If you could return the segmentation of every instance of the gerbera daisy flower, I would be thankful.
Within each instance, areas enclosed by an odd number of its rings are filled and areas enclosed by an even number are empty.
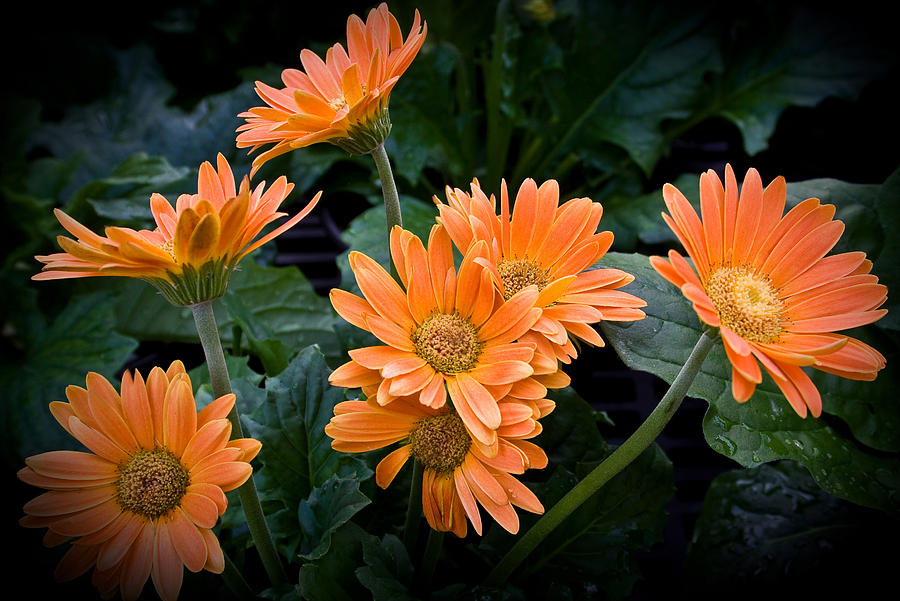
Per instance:
[[[488,274],[475,260],[486,253],[484,245],[474,245],[465,256],[456,272],[451,243],[443,227],[436,225],[431,230],[427,250],[415,235],[397,226],[392,229],[390,237],[391,254],[403,286],[398,285],[386,270],[369,257],[358,252],[349,253],[350,264],[364,298],[339,289],[332,289],[330,298],[338,314],[353,325],[371,332],[386,345],[350,350],[351,361],[334,370],[329,380],[333,385],[351,388],[378,385],[374,397],[381,406],[401,397],[416,394],[422,404],[434,408],[441,408],[449,395],[457,412],[475,438],[485,445],[495,444],[502,417],[497,401],[506,395],[515,383],[532,375],[533,344],[514,342],[533,325],[541,311],[533,306],[538,293],[534,287],[525,289],[505,301],[496,296]]]
[[[668,258],[650,257],[651,265],[689,299],[702,322],[719,329],[732,367],[732,394],[739,403],[749,400],[761,378],[760,363],[772,378],[799,416],[820,416],[822,405],[819,391],[802,367],[807,366],[855,380],[873,380],[886,361],[878,351],[857,339],[833,332],[868,324],[880,319],[887,311],[879,308],[885,301],[887,290],[870,271],[872,264],[861,251],[827,256],[845,229],[841,221],[833,219],[836,208],[809,197],[784,215],[786,188],[783,176],[775,179],[764,189],[758,171],[749,168],[739,194],[736,178],[730,164],[725,167],[725,186],[711,169],[700,178],[701,219],[678,189],[667,183],[662,191],[669,214],[661,214],[693,260],[693,268],[676,250],[669,251]]]
[[[329,142],[353,154],[368,154],[384,142],[391,128],[388,110],[388,101],[391,90],[416,56],[427,34],[427,24],[421,22],[417,10],[406,41],[394,16],[383,2],[369,13],[365,23],[354,14],[347,21],[347,51],[338,43],[327,50],[325,61],[308,49],[301,50],[300,59],[305,71],[287,69],[282,72],[282,80],[286,87],[277,89],[257,80],[255,90],[267,106],[252,108],[238,116],[246,119],[246,123],[238,128],[237,148],[251,147],[251,152],[264,145],[275,143],[274,147],[256,157],[253,163],[253,173],[268,160],[294,149],[320,142]]]
[[[596,232],[603,212],[602,206],[588,198],[576,198],[559,205],[559,188],[556,180],[548,180],[538,187],[533,179],[526,179],[519,188],[512,213],[505,181],[501,182],[501,207],[497,216],[495,197],[487,198],[476,179],[471,184],[471,195],[459,189],[446,188],[447,204],[434,197],[439,213],[438,221],[444,225],[457,248],[464,252],[476,244],[485,243],[490,252],[488,258],[479,260],[491,273],[493,282],[504,298],[510,298],[525,286],[536,285],[540,292],[535,306],[543,308],[541,317],[521,340],[537,344],[536,355],[545,356],[555,366],[555,358],[568,364],[578,353],[569,335],[593,345],[604,346],[604,341],[591,325],[600,321],[632,321],[641,319],[646,315],[640,310],[647,302],[618,289],[633,281],[633,276],[617,269],[590,269],[609,249],[613,240],[612,231]]]
[[[267,191],[263,181],[251,192],[248,177],[244,177],[238,190],[230,167],[224,155],[218,154],[216,170],[208,161],[199,166],[198,193],[179,195],[175,210],[162,195],[155,193],[150,198],[151,212],[158,227],[152,231],[107,226],[104,237],[96,234],[59,209],[53,210],[59,221],[77,240],[60,235],[57,242],[65,252],[34,257],[45,264],[42,272],[33,276],[34,281],[93,276],[123,276],[141,279],[152,284],[173,304],[185,306],[217,298],[224,294],[231,273],[243,257],[296,224],[312,210],[321,196],[321,191],[296,215],[269,233],[256,239],[265,226],[286,214],[276,210],[294,187],[282,175]]]
[[[167,370],[155,367],[145,382],[139,372],[122,376],[121,396],[107,380],[93,371],[86,376],[86,388],[71,385],[65,390],[69,402],[52,402],[49,410],[64,429],[91,451],[52,451],[27,458],[18,476],[23,482],[49,490],[25,504],[21,526],[48,529],[43,540],[48,547],[76,539],[55,570],[58,581],[72,580],[94,567],[93,581],[105,599],[119,591],[124,600],[137,599],[149,575],[163,600],[176,599],[181,586],[184,566],[193,572],[204,569],[221,574],[225,558],[212,528],[228,504],[224,493],[238,487],[251,476],[250,462],[262,446],[254,439],[229,440],[232,426],[227,416],[236,401],[233,394],[222,396],[197,413],[189,377],[180,361],[173,362]]]
[[[422,507],[428,524],[436,531],[449,531],[463,538],[467,531],[466,517],[478,534],[482,534],[482,523],[478,505],[482,506],[496,522],[514,535],[519,529],[519,521],[514,506],[536,513],[543,513],[543,506],[534,494],[510,474],[520,474],[529,468],[544,468],[548,459],[541,448],[527,440],[540,433],[541,428],[529,406],[510,399],[502,399],[498,404],[501,415],[496,448],[490,452],[468,429],[458,414],[446,405],[437,409],[404,399],[383,407],[372,401],[345,401],[335,407],[335,414],[324,430],[333,439],[332,448],[346,452],[362,452],[378,449],[403,440],[403,445],[390,453],[376,466],[376,484],[385,489],[410,457],[423,465]]]

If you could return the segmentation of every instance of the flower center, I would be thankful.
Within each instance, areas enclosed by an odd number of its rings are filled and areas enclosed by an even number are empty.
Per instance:
[[[550,277],[548,272],[540,267],[536,261],[527,258],[515,260],[505,259],[500,261],[497,267],[504,287],[503,297],[508,300],[515,294],[529,285],[536,285],[540,291],[550,283]]]
[[[412,334],[411,338],[418,356],[424,359],[437,371],[450,374],[467,371],[474,367],[481,350],[476,329],[468,320],[456,314],[435,313],[426,319]]]
[[[175,260],[174,245],[173,240],[167,240],[159,247],[164,251],[169,254],[172,259]]]
[[[342,95],[332,99],[328,103],[329,107],[336,111],[340,110],[343,107],[347,104],[345,97]]]
[[[442,415],[423,419],[419,421],[409,437],[412,448],[410,453],[427,468],[440,472],[452,471],[463,463],[471,445],[471,439],[461,419],[454,412]]]
[[[187,471],[173,454],[163,449],[148,450],[143,449],[120,467],[121,475],[116,484],[118,491],[117,501],[123,509],[154,519],[164,515],[179,505],[189,483],[189,476]]]
[[[716,309],[722,323],[746,340],[762,343],[771,343],[777,340],[782,330],[784,304],[768,279],[742,267],[722,267],[712,273],[706,284],[706,291]]]

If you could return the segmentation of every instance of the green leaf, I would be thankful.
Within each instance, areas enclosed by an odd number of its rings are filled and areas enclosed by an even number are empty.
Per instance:
[[[710,593],[740,590],[747,595],[776,590],[801,590],[808,594],[833,591],[846,584],[848,575],[853,574],[853,580],[877,587],[874,583],[884,581],[888,586],[892,571],[889,556],[880,551],[891,547],[898,533],[898,524],[884,519],[881,514],[852,505],[822,491],[803,467],[788,460],[751,469],[730,471],[717,476],[710,485],[691,541],[685,568],[686,588],[692,596],[707,597]]]
[[[533,556],[536,560],[527,567],[527,573],[539,581],[545,581],[549,572],[554,583],[564,583],[578,591],[582,582],[600,582],[607,599],[623,599],[629,596],[640,575],[635,551],[648,551],[653,545],[662,541],[667,515],[664,508],[675,492],[671,463],[660,448],[654,444],[593,495],[556,528],[536,549]],[[593,469],[599,462],[579,464],[574,474],[560,467],[545,485],[538,485],[536,491],[545,506],[550,507]]]
[[[602,203],[604,212],[600,225],[600,230],[611,230],[614,234],[614,248],[621,252],[632,251],[639,242],[652,245],[674,243],[677,239],[672,231],[661,218],[661,213],[666,210],[661,189],[650,193],[638,196],[619,194],[610,195]],[[698,196],[699,184],[699,175],[681,175],[671,183],[690,199]]]
[[[403,542],[394,535],[386,534],[380,542],[375,539],[364,539],[363,544],[363,558],[366,565],[357,569],[356,574],[358,579],[372,594],[373,601],[412,601],[416,598],[409,593],[409,588],[412,583],[413,571],[413,566]]]
[[[301,541],[302,531],[298,516],[302,501],[319,503],[309,498],[313,492],[333,477],[363,480],[369,478],[372,472],[360,458],[331,449],[331,440],[323,431],[332,416],[334,405],[346,399],[343,389],[333,387],[327,382],[330,371],[321,352],[315,347],[308,347],[299,353],[279,376],[266,379],[265,386],[267,397],[254,413],[243,420],[248,434],[264,443],[258,459],[263,464],[259,472],[263,479],[259,486],[261,497],[281,510],[281,528],[273,529],[288,557],[293,557]],[[341,489],[349,498],[353,495]],[[318,492],[317,497],[326,493]]]
[[[815,106],[829,96],[851,99],[861,91],[865,84],[886,72],[890,65],[888,52],[880,39],[872,39],[869,22],[850,15],[837,15],[803,6],[788,7],[780,6],[769,15],[764,11],[750,15],[726,60],[721,79],[715,82],[713,92],[705,96],[706,104],[701,110],[710,115],[720,115],[734,123],[742,131],[746,153],[753,155],[765,150],[781,113],[789,106]]]
[[[250,352],[259,357],[268,376],[275,376],[285,369],[293,353],[289,347],[279,340],[275,339],[272,331],[264,324],[256,322],[250,308],[246,306],[241,295],[226,295],[221,299],[228,312],[229,317],[239,326],[243,336],[246,337]]]
[[[110,175],[87,185],[75,195],[68,208],[69,213],[82,202],[88,202],[99,217],[136,225],[138,227],[155,227],[150,209],[149,197],[154,193],[166,194],[183,192],[194,184],[194,173],[185,167],[175,169],[165,158],[149,156],[145,153],[141,152],[130,157],[116,167]]]
[[[110,50],[111,56],[116,66],[116,76],[110,84],[110,95],[88,105],[71,107],[60,122],[44,123],[32,137],[32,145],[47,148],[55,157],[66,158],[89,147],[76,175],[69,184],[72,192],[91,182],[107,175],[109,166],[119,164],[138,152],[165,157],[172,165],[183,165],[195,170],[204,161],[215,161],[217,151],[224,153],[236,175],[250,166],[246,153],[234,146],[234,129],[240,122],[235,115],[259,103],[252,86],[242,83],[233,90],[204,98],[190,112],[168,105],[175,92],[174,86],[166,80],[152,50],[146,46],[136,46],[126,50]]]
[[[339,355],[340,347],[333,325],[337,318],[328,300],[318,295],[309,282],[296,267],[266,267],[258,265],[252,258],[246,258],[232,275],[226,295],[227,299],[213,302],[223,345],[230,346],[233,342],[233,327],[238,323],[228,310],[229,306],[241,314],[243,333],[260,341],[271,340],[276,342],[255,350],[264,353],[271,353],[273,361],[289,356],[288,350],[293,352],[311,344],[318,344],[323,352],[331,359]],[[118,331],[146,340],[193,342],[198,341],[190,309],[172,306],[150,286],[142,282],[123,279],[109,284],[122,290],[123,300],[116,310]]]
[[[392,123],[391,133],[385,142],[385,147],[396,166],[396,172],[413,186],[417,185],[424,167],[432,167],[447,175],[463,176],[462,159],[459,149],[459,135],[451,104],[446,100],[456,94],[450,80],[460,60],[459,51],[449,43],[440,42],[432,47],[423,48],[405,75],[401,78],[391,94],[390,114]]]
[[[355,578],[348,576],[364,564],[363,547],[366,543],[378,545],[378,539],[367,533],[353,522],[347,522],[333,533],[332,551],[318,560],[305,563],[300,567],[299,584],[302,596],[310,601],[354,601],[368,596],[366,591]]]
[[[113,332],[112,308],[118,300],[100,292],[76,297],[48,325],[40,313],[33,311],[21,317],[27,321],[19,324],[24,344],[18,359],[1,366],[0,378],[6,399],[2,405],[2,435],[5,442],[3,455],[8,464],[18,465],[24,457],[51,450],[81,448],[53,419],[48,408],[50,401],[65,400],[65,388],[69,385],[84,386],[87,371],[95,371],[116,384],[114,376],[138,345],[134,339]]]
[[[570,387],[549,391],[548,397],[556,403],[556,409],[542,420],[543,429],[541,434],[534,440],[547,454],[551,466],[562,465],[573,467],[579,462],[596,461],[607,455],[611,451],[596,426],[602,417]]]
[[[586,2],[580,5],[581,14],[572,21],[567,53],[562,69],[547,74],[544,87],[558,124],[542,135],[555,142],[534,173],[541,174],[562,154],[570,150],[592,149],[605,144],[613,144],[623,148],[648,176],[669,144],[662,130],[663,121],[688,117],[691,107],[702,97],[704,73],[722,69],[714,32],[700,11],[684,11],[664,5],[638,2],[623,4]]]
[[[731,369],[721,344],[717,344],[708,357],[689,391],[689,396],[706,399],[710,405],[704,420],[704,435],[712,448],[748,467],[783,458],[802,462],[825,490],[848,500],[896,514],[900,509],[896,493],[900,478],[900,465],[895,454],[877,453],[843,433],[843,423],[827,417],[803,419],[796,415],[775,385],[766,377],[751,400],[741,405],[733,400],[730,387]],[[690,304],[675,287],[656,274],[645,255],[610,253],[599,262],[602,266],[622,269],[637,277],[625,290],[647,301],[646,318],[635,322],[601,324],[604,334],[625,364],[632,368],[653,373],[671,384],[701,334],[701,326]],[[888,431],[873,436],[866,433],[872,424],[849,424],[856,438],[884,440],[893,434]],[[866,382],[853,382],[858,397],[892,393]],[[830,413],[837,402],[834,391],[820,389],[826,414]],[[891,406],[885,402],[876,406],[883,408]]]
[[[516,583],[538,596],[558,595],[565,598],[561,591],[574,592],[591,582],[600,587],[604,598],[622,599],[628,596],[639,575],[635,551],[648,549],[661,540],[666,518],[664,507],[674,492],[672,465],[660,448],[653,445],[590,497],[556,528],[533,552]],[[548,476],[530,471],[523,476],[524,481],[545,477],[531,486],[545,508],[552,507],[613,450],[603,439],[597,427],[597,413],[570,388],[552,392],[557,408],[542,420],[543,432],[533,441],[547,452],[552,470]],[[515,542],[515,537],[493,525],[478,547],[488,556],[487,561],[494,561]],[[521,533],[537,521],[537,517],[520,510]]]
[[[332,533],[372,501],[359,490],[359,480],[352,478],[343,478],[333,475],[323,484],[312,491],[307,499],[300,502],[298,517],[303,538],[300,549],[302,559],[307,560],[317,560],[330,550]]]
[[[353,250],[365,254],[387,269],[389,254],[389,247],[384,206],[379,205],[365,211],[351,222],[340,238]],[[432,205],[428,205],[413,198],[401,195],[400,199],[403,223],[403,227],[421,238],[425,247],[432,226],[436,224],[437,209]],[[349,263],[349,250],[337,257],[337,263],[342,273],[341,288],[359,293]]]
[[[855,184],[827,178],[802,181],[788,184],[788,207],[792,206],[810,197],[818,198],[822,203],[836,205],[835,219],[844,221],[845,231],[832,252],[864,251],[873,263],[872,271],[889,290],[900,289],[900,266],[896,244],[891,243],[895,225],[900,217],[900,168],[881,185]],[[875,324],[880,327],[900,330],[900,311],[895,310],[896,301],[890,296],[885,306],[890,312]]]

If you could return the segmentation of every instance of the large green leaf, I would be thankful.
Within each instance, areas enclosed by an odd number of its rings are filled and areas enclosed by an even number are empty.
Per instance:
[[[840,13],[805,6],[774,5],[769,9],[743,15],[742,31],[737,32],[726,54],[721,78],[715,81],[698,109],[701,114],[723,116],[735,124],[743,133],[745,151],[752,156],[765,149],[781,114],[789,106],[815,106],[827,97],[853,98],[868,82],[885,73],[895,58],[889,53],[883,40],[872,37],[870,19],[844,12]]]
[[[321,558],[331,547],[332,533],[372,501],[359,490],[360,481],[355,478],[340,478],[333,474],[326,482],[312,491],[307,499],[300,501],[298,516],[303,539],[300,546],[301,557],[306,560],[315,560]]]
[[[91,182],[78,191],[66,209],[78,218],[79,209],[86,201],[106,223],[110,220],[140,227],[155,227],[152,221],[149,199],[154,192],[170,196],[173,203],[178,194],[186,192],[196,182],[192,172],[187,167],[175,168],[163,157],[152,157],[143,152],[139,152],[118,165],[107,177]]]
[[[47,407],[52,400],[65,400],[65,388],[69,385],[84,386],[87,371],[98,372],[115,384],[114,376],[138,345],[134,339],[113,332],[112,307],[118,300],[100,292],[75,298],[49,323],[35,310],[21,317],[18,340],[24,345],[18,358],[0,367],[0,381],[6,397],[2,405],[2,435],[5,442],[3,456],[7,464],[19,464],[24,457],[47,451],[81,447],[53,419]]]
[[[364,565],[363,551],[365,543],[378,545],[378,539],[367,533],[353,522],[347,522],[335,531],[333,538],[332,551],[318,560],[305,563],[300,567],[299,585],[302,596],[310,601],[350,601],[367,598],[367,592],[357,579],[349,576],[358,568]]]
[[[353,220],[342,235],[342,240],[350,246],[349,250],[338,257],[337,262],[342,274],[341,288],[359,293],[348,260],[349,252],[356,251],[367,255],[386,268],[388,264],[389,248],[385,211],[383,206],[374,206]],[[400,200],[402,213],[403,227],[421,238],[426,246],[428,235],[435,222],[437,211],[435,207],[410,197],[401,196]]]
[[[562,69],[547,74],[543,85],[555,115],[545,136],[554,143],[534,172],[539,175],[563,153],[571,149],[589,159],[591,150],[605,144],[621,146],[648,175],[669,145],[661,126],[665,120],[686,118],[703,91],[703,74],[721,69],[716,39],[702,11],[686,11],[674,6],[645,2],[618,3],[606,2],[584,2],[570,25],[572,30],[560,32],[559,36],[570,36]]]
[[[844,221],[845,231],[832,252],[864,251],[873,263],[872,271],[891,291],[900,288],[900,264],[898,260],[897,244],[892,243],[894,228],[900,218],[900,169],[898,169],[881,185],[855,184],[832,179],[816,179],[788,184],[788,206],[792,206],[806,198],[815,197],[827,204],[834,204],[837,209],[835,218]],[[900,331],[900,311],[889,311],[888,315],[875,323],[879,326]],[[895,302],[889,300],[885,307],[892,308]]]
[[[120,164],[138,151],[164,157],[172,164],[196,169],[203,161],[214,161],[218,151],[226,155],[236,173],[244,171],[249,164],[246,153],[235,148],[233,131],[241,123],[236,114],[259,103],[251,84],[242,84],[233,90],[204,98],[190,113],[168,104],[176,90],[165,78],[152,50],[144,45],[124,50],[111,51],[116,67],[116,78],[111,83],[110,95],[89,105],[71,107],[61,121],[43,124],[31,139],[32,145],[45,148],[56,157],[66,158],[89,147],[78,173],[71,183],[72,192],[89,182],[106,176],[110,165]]]
[[[259,486],[262,497],[278,509],[271,517],[280,526],[273,529],[288,557],[292,557],[301,543],[302,532],[298,515],[302,502],[306,500],[321,509],[323,505],[309,496],[333,477],[365,479],[373,473],[360,458],[332,450],[330,438],[323,431],[332,416],[334,406],[345,399],[344,389],[334,388],[328,383],[329,369],[321,352],[314,346],[302,350],[279,376],[266,379],[265,385],[267,398],[253,414],[244,418],[247,433],[264,444],[259,456],[261,481]],[[320,490],[317,498],[326,493]],[[333,507],[337,514],[341,507]]]
[[[536,548],[516,579],[516,583],[539,595],[553,595],[566,599],[565,590],[570,595],[591,583],[600,587],[604,598],[623,599],[629,595],[640,574],[634,551],[646,550],[661,540],[666,517],[664,507],[674,492],[671,463],[659,447],[653,445],[590,497],[568,517]],[[533,484],[533,490],[546,508],[550,508],[614,450],[602,439],[597,426],[597,413],[571,389],[567,388],[551,394],[557,405],[553,413],[542,419],[543,433],[533,441],[544,448],[550,458],[549,477],[528,472],[522,477],[526,480],[544,476],[544,480]],[[515,542],[515,537],[493,525],[483,539],[480,547],[493,562]],[[538,518],[520,510],[521,532],[526,531]]]
[[[416,597],[412,596],[409,591],[412,584],[413,568],[409,555],[402,541],[394,535],[388,534],[380,541],[366,538],[363,542],[363,558],[366,565],[357,569],[355,572],[358,579],[372,594],[373,601],[413,601]]]
[[[463,177],[457,127],[452,105],[448,100],[455,92],[451,85],[451,76],[457,67],[460,57],[456,48],[446,43],[440,43],[423,49],[406,74],[400,80],[392,92],[390,111],[393,129],[384,146],[396,165],[396,172],[413,186],[418,184],[423,168],[433,167],[448,175]]]
[[[710,485],[696,524],[685,567],[685,587],[691,596],[706,597],[718,593],[730,594],[739,590],[745,597],[773,591],[797,590],[809,595],[816,592],[833,593],[853,581],[877,588],[877,583],[893,587],[890,555],[882,552],[893,545],[900,525],[877,512],[852,505],[819,489],[806,470],[789,460],[750,469],[730,471],[717,476]]]
[[[230,346],[233,342],[233,327],[239,323],[227,310],[230,306],[239,313],[245,335],[254,337],[257,341],[274,340],[294,351],[316,343],[330,359],[339,355],[339,344],[333,326],[337,318],[328,300],[318,295],[297,267],[264,267],[247,257],[232,276],[227,292],[228,302],[220,300],[213,302],[223,343]],[[153,287],[142,282],[121,279],[113,285],[121,287],[123,299],[116,311],[118,331],[146,340],[192,342],[197,340],[196,333],[190,309],[172,306],[159,295]]]
[[[823,488],[840,497],[892,513],[900,512],[896,491],[900,481],[900,462],[895,454],[873,451],[864,444],[896,439],[894,404],[887,401],[871,405],[885,413],[887,419],[873,423],[842,422],[828,416],[841,401],[832,389],[821,389],[825,414],[821,419],[797,417],[773,382],[766,378],[746,404],[735,403],[730,390],[730,365],[719,343],[708,356],[688,395],[707,400],[710,404],[704,422],[704,435],[712,448],[747,467],[782,458],[794,459],[804,464]],[[636,276],[636,280],[626,290],[647,301],[646,318],[636,322],[602,324],[603,332],[624,362],[631,368],[650,372],[669,382],[673,380],[701,334],[701,325],[689,303],[676,288],[655,273],[645,255],[610,253],[599,262],[602,266],[622,269]],[[861,398],[873,395],[893,395],[893,389],[877,381],[873,383],[853,382],[854,394]],[[848,425],[856,439],[843,432]]]

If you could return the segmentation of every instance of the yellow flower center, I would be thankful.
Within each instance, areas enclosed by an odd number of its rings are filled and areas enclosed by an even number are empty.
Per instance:
[[[782,329],[784,303],[780,298],[768,278],[743,267],[722,267],[711,274],[706,284],[706,292],[716,309],[722,323],[741,337],[747,340],[762,343],[772,343],[777,341]]]
[[[124,509],[154,519],[164,515],[179,505],[189,483],[189,473],[175,456],[167,450],[161,449],[150,450],[142,449],[119,468],[121,474],[116,484],[118,491],[117,502]]]
[[[342,95],[332,99],[328,103],[329,107],[336,111],[340,110],[343,107],[347,104],[345,97]]]
[[[478,339],[476,328],[466,319],[456,314],[435,313],[426,319],[412,334],[411,338],[418,356],[424,359],[437,371],[450,374],[467,371],[474,367],[481,350],[481,344]]]
[[[551,280],[548,272],[540,267],[536,261],[526,258],[516,260],[504,259],[500,261],[497,267],[503,284],[504,298],[508,300],[519,291],[530,285],[536,285],[540,291],[549,284]]]
[[[463,463],[471,445],[471,439],[461,419],[454,412],[424,419],[417,422],[415,429],[410,433],[411,453],[427,469],[432,469],[439,472],[445,472],[452,471]]]
[[[175,260],[174,245],[173,240],[167,240],[159,247],[164,251],[169,254],[172,259]]]

